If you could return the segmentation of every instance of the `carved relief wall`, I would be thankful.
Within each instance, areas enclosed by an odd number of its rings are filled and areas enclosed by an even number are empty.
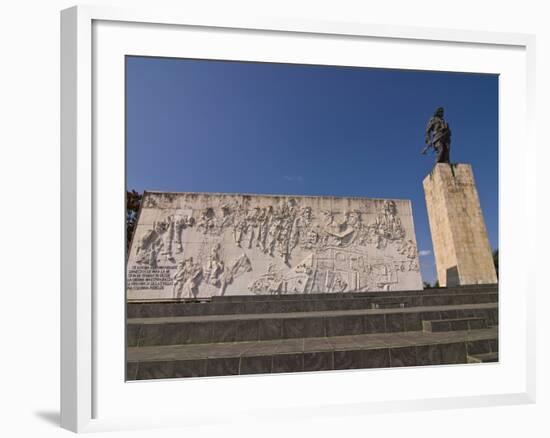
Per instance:
[[[355,198],[145,192],[127,263],[127,296],[129,300],[157,299],[200,298],[216,295],[322,293],[359,291],[381,291],[422,289],[410,201]]]

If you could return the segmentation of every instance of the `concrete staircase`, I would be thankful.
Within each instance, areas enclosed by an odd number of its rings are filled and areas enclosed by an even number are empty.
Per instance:
[[[498,285],[452,287],[419,291],[263,296],[234,296],[214,297],[208,302],[151,302],[127,303],[127,380],[309,371],[362,368],[493,362],[498,360]]]

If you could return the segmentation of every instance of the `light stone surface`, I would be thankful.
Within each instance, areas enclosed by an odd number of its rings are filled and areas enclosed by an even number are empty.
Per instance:
[[[153,300],[208,297],[218,295],[317,293],[363,291],[420,290],[422,286],[410,201],[357,198],[225,194],[145,192],[135,232],[129,252],[127,268],[127,300]]]
[[[460,285],[497,283],[497,277],[492,257],[492,253],[481,209],[472,169],[469,164],[452,164],[440,163],[435,165],[431,173],[424,179],[423,183],[439,283],[441,287]]]

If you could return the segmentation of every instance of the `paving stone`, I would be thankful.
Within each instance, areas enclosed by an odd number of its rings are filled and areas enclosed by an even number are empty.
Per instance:
[[[416,357],[417,365],[440,365],[442,360],[441,355],[441,350],[437,344],[433,344],[431,345],[426,345],[416,346]]]
[[[469,330],[482,329],[487,327],[487,323],[486,320],[482,319],[476,319],[468,321],[468,328]]]
[[[333,363],[333,351],[324,351],[322,352],[304,352],[303,356],[304,366],[304,371],[318,371],[331,370],[334,368]]]
[[[246,341],[259,340],[259,320],[244,320],[236,322],[237,328],[237,341]]]
[[[241,357],[240,361],[240,365],[239,374],[262,374],[271,373],[272,369],[272,359],[273,361],[271,354],[266,356],[245,356]]]
[[[212,323],[212,339],[218,342],[236,342],[238,339],[237,335],[238,325],[233,322],[235,321],[220,321]]]
[[[302,353],[295,353],[291,354],[279,354],[273,357],[272,372],[276,373],[291,372],[298,372],[304,370],[304,359]]]
[[[402,313],[387,313],[386,316],[386,332],[400,332],[405,331],[404,317]]]
[[[468,330],[469,328],[469,321],[467,320],[454,320],[456,321],[451,321],[449,322],[450,326],[450,330],[456,331],[459,330]]]
[[[138,365],[136,379],[139,380],[160,379],[167,378],[173,378],[174,374],[174,361],[153,361],[149,362],[140,362]]]
[[[444,344],[440,344],[439,346],[441,353],[441,364],[454,364],[465,363],[467,362],[465,342],[457,342],[459,343]]]
[[[292,318],[283,320],[282,332],[282,336],[284,339],[293,338],[316,337],[321,337],[325,336],[325,331],[324,318]]]
[[[279,319],[263,319],[259,321],[259,340],[282,339],[282,332],[283,320]]]
[[[408,347],[399,347],[390,349],[390,359],[391,367],[415,366],[417,364],[416,359],[416,352],[415,347],[412,346]]]
[[[379,349],[373,349],[363,350],[362,359],[362,368],[383,368],[390,367],[390,350],[387,348],[381,348]]]
[[[166,345],[167,343],[164,338],[165,333],[165,329],[164,325],[157,325],[159,324],[149,325],[140,325],[140,336],[138,342],[138,346],[159,345]]]
[[[498,352],[492,352],[488,353],[484,353],[475,355],[468,355],[467,359],[469,364],[470,363],[487,363],[498,362],[499,360]]]
[[[366,315],[364,318],[365,333],[383,333],[386,331],[386,327],[385,316],[387,315],[381,314],[374,314],[370,315]]]
[[[363,328],[363,317],[361,316],[349,315],[351,316],[345,316],[326,318],[326,336],[330,337],[334,336],[355,335],[364,333]]]
[[[466,344],[467,354],[471,355],[491,352],[491,345],[489,340],[485,339],[481,340],[471,341],[466,342]]]
[[[333,355],[334,359],[334,369],[338,370],[351,369],[358,369],[363,368],[363,354],[362,350],[345,350],[343,351],[334,351]]]
[[[333,350],[333,347],[329,341],[329,338],[305,338],[303,346],[305,352],[331,351]]]
[[[239,374],[239,358],[231,357],[233,358],[208,358],[206,362],[206,376],[219,376],[234,375]]]
[[[456,319],[457,317],[457,310],[453,309],[451,310],[444,310],[440,311],[440,318],[443,319]]]
[[[404,318],[404,330],[407,331],[418,331],[422,330],[422,324],[421,315],[418,313],[407,313],[403,314]]]
[[[304,338],[299,338],[297,339],[290,339],[284,340],[278,344],[274,354],[298,353],[302,353],[304,350]]]
[[[207,359],[199,359],[195,360],[190,360],[178,361],[174,362],[173,375],[174,378],[195,377],[202,377],[207,375]]]
[[[126,367],[126,380],[129,381],[136,380],[137,378],[138,364],[137,362],[127,362]]]
[[[134,347],[138,345],[139,338],[141,327],[141,325],[127,325],[126,334],[126,345],[129,347]]]

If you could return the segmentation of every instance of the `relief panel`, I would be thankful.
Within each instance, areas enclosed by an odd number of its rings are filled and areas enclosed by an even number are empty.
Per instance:
[[[366,291],[412,290],[422,288],[410,201],[349,198],[146,192],[128,257],[127,288],[128,300],[203,298],[215,295],[323,293]]]

